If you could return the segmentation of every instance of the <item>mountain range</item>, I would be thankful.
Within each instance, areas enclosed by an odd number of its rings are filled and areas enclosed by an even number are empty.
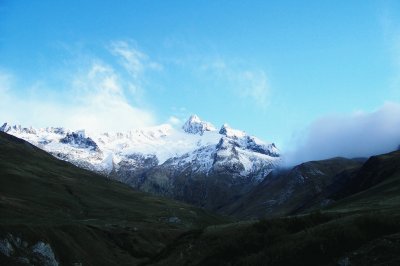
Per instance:
[[[178,134],[189,144],[192,138],[201,142],[183,153],[161,160],[160,154],[166,154],[165,150],[151,153],[134,153],[158,162],[149,167],[132,165],[131,176],[122,175],[112,156],[113,169],[109,172],[92,168],[91,159],[76,161],[68,158],[86,158],[86,154],[105,156],[105,145],[96,136],[59,128],[36,129],[2,125],[0,136],[0,265],[394,265],[400,265],[400,151],[364,158],[351,159],[338,157],[325,160],[305,162],[290,168],[279,167],[280,155],[273,144],[266,144],[240,131],[234,130],[225,125],[217,132],[214,126],[195,117],[191,117],[181,130],[170,127],[171,132],[164,136],[155,137],[150,141],[179,141]],[[262,165],[265,172],[261,175],[258,171],[243,172],[243,168],[237,169],[234,162],[244,163],[242,154],[270,159]],[[121,144],[128,142],[126,135],[116,133],[109,138],[121,136],[122,141],[108,143],[109,147],[132,147],[138,131],[127,146]],[[210,160],[207,151],[215,156],[207,173],[198,168],[199,161]],[[118,152],[117,148],[113,151],[121,158],[131,156],[131,162],[143,162],[130,153]],[[153,128],[140,131],[147,132],[145,139],[157,130]],[[19,134],[26,139],[31,138],[29,142],[6,133]],[[198,207],[186,203],[194,200]],[[207,154],[202,160],[199,154]],[[164,196],[181,199],[177,201]],[[231,148],[224,151],[225,145]],[[210,210],[219,212],[214,215]]]
[[[267,174],[280,165],[281,159],[279,151],[273,143],[266,143],[258,138],[247,134],[244,131],[233,129],[224,123],[218,132],[211,123],[203,121],[196,115],[192,115],[181,128],[177,129],[168,124],[121,133],[86,134],[85,130],[73,131],[58,127],[53,127],[37,129],[30,127],[24,127],[17,125],[11,126],[5,123],[0,127],[0,131],[19,137],[48,152],[58,158],[72,163],[79,167],[94,171],[144,191],[180,200],[216,211],[234,199],[239,197],[262,181]]]
[[[119,182],[108,179],[101,175],[77,167],[67,162],[59,160],[40,149],[16,137],[0,132],[0,265],[136,265],[149,260],[180,234],[188,230],[230,221],[201,209],[179,202],[137,191]]]

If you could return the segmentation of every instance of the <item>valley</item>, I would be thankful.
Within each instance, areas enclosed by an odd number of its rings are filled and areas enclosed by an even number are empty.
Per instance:
[[[346,265],[375,265],[379,262],[385,265],[396,265],[400,262],[397,252],[400,248],[400,163],[400,151],[364,159],[335,158],[328,160],[308,162],[289,169],[276,169],[242,196],[223,206],[216,215],[208,210],[136,190],[122,183],[62,161],[23,140],[0,132],[0,212],[0,262],[5,265],[235,265]],[[373,256],[374,262],[369,261],[368,256]]]

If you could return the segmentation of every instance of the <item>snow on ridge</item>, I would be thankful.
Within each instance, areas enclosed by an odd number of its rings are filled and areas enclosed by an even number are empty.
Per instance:
[[[79,166],[108,174],[114,169],[118,169],[120,163],[132,162],[138,158],[144,160],[150,156],[155,156],[158,164],[163,164],[171,159],[176,167],[185,164],[191,164],[197,171],[208,173],[215,163],[230,165],[235,164],[240,166],[241,174],[245,175],[257,171],[261,168],[268,166],[273,167],[280,162],[279,151],[274,144],[268,144],[255,137],[247,135],[244,131],[233,129],[224,123],[219,132],[209,123],[203,121],[196,115],[190,117],[181,130],[168,124],[164,124],[157,126],[131,130],[127,132],[94,134],[83,130],[73,131],[60,127],[50,127],[37,129],[18,126],[11,126],[6,123],[1,126],[0,130],[26,140],[34,145],[39,147],[59,158],[73,163]],[[135,153],[141,155],[134,157]]]
[[[198,134],[202,135],[207,131],[216,131],[216,129],[211,123],[204,121],[203,121],[196,115],[191,115],[189,118],[182,127],[182,128],[186,133],[193,134]]]
[[[119,154],[128,155],[133,153],[152,154],[156,155],[160,164],[172,157],[180,156],[188,152],[192,152],[201,146],[216,142],[219,137],[211,132],[206,132],[202,136],[198,135],[187,134],[181,130],[173,128],[169,125],[161,125],[161,126],[131,131],[125,134],[119,133],[115,135],[103,134],[93,139],[95,139],[102,150],[114,151],[118,151]]]
[[[243,138],[248,135],[243,131],[231,128],[228,124],[224,123],[219,132],[219,134],[224,135],[231,138]]]

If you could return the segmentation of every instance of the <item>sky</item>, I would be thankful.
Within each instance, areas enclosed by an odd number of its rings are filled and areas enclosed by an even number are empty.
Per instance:
[[[0,0],[0,121],[37,127],[56,126],[97,131],[121,131],[139,127],[170,123],[179,127],[191,114],[195,114],[219,127],[224,123],[243,130],[266,141],[275,143],[293,162],[337,156],[366,156],[395,149],[400,143],[400,3],[396,1],[306,1],[232,1],[45,1]]]

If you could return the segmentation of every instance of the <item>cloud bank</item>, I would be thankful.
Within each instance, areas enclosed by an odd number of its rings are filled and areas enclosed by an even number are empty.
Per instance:
[[[400,104],[391,102],[390,101],[374,112],[356,112],[348,116],[344,115],[331,116],[323,117],[313,122],[306,132],[302,140],[297,140],[301,142],[294,150],[286,152],[286,164],[292,165],[311,160],[325,159],[338,156],[350,158],[359,157],[367,157],[373,155],[389,152],[397,149],[400,144]]]

